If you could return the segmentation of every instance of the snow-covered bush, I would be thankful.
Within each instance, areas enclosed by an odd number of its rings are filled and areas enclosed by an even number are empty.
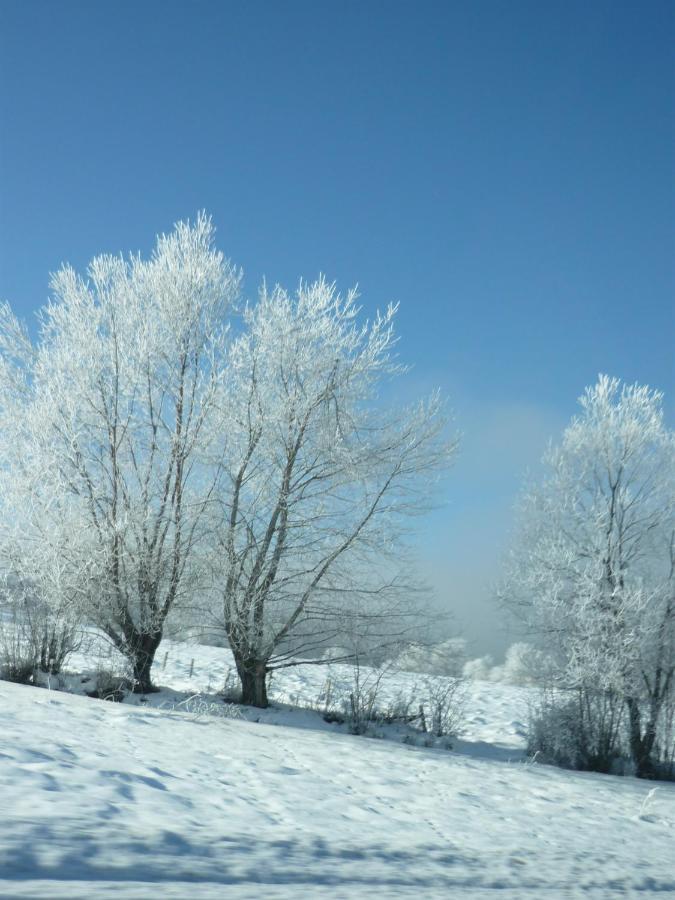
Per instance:
[[[61,575],[66,566],[61,566],[55,558],[48,560],[43,552],[42,557],[43,566],[31,580],[19,573],[22,569],[16,565],[13,574],[3,576],[0,588],[3,636],[0,641],[6,645],[5,656],[11,649],[13,654],[25,659],[32,658],[36,668],[45,673],[54,675],[59,673],[69,655],[80,647],[82,640],[81,616]]]
[[[348,689],[342,695],[341,702],[344,719],[351,734],[365,734],[371,725],[379,720],[381,715],[378,701],[383,680],[388,670],[388,666],[379,668],[369,667],[362,667],[357,659],[353,667],[353,677]]]
[[[242,693],[241,686],[235,670],[228,666],[224,679],[222,691],[222,697],[224,702],[229,705],[235,705],[242,703]]]
[[[80,646],[82,634],[78,617],[73,615],[66,605],[42,601],[36,586],[27,587],[17,582],[9,583],[6,578],[2,595],[0,629],[0,669],[4,678],[25,683],[31,682],[39,671],[53,676],[59,673],[69,655]]]
[[[409,726],[430,736],[439,738],[454,735],[459,731],[463,715],[466,696],[465,682],[458,678],[428,677],[393,695],[387,690],[389,677],[396,669],[389,663],[379,667],[354,665],[351,676],[348,680],[338,677],[331,669],[319,694],[310,707],[320,713],[326,721],[346,724],[352,734],[373,734],[373,728],[379,725]]]
[[[25,627],[24,623],[19,619],[6,617],[0,626],[0,679],[25,684],[33,682],[39,668],[40,654],[39,647],[31,633]]]
[[[628,760],[629,752],[625,741],[624,716],[624,706],[622,697],[606,692],[586,688],[570,692],[551,692],[544,694],[538,705],[531,710],[528,732],[528,752],[532,755],[538,755],[543,761],[573,769],[594,771],[607,773],[616,769],[621,759]]]
[[[133,688],[133,679],[128,673],[103,666],[99,666],[96,671],[95,676],[95,686],[92,691],[88,691],[88,696],[97,699],[115,702],[122,702],[124,698]]]
[[[427,679],[423,686],[423,698],[420,704],[420,723],[423,730],[437,737],[454,736],[459,730],[463,715],[466,697],[465,684],[458,679]]]

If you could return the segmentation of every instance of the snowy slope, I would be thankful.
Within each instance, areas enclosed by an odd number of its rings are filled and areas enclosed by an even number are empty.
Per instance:
[[[269,711],[260,723],[111,703],[0,682],[0,898],[146,898],[445,897],[498,898],[666,896],[675,890],[675,785],[659,783],[649,799],[650,784],[638,780],[566,772],[524,762],[519,728],[525,700],[522,690],[492,685],[473,688],[465,737],[452,752],[348,735],[310,713]],[[169,658],[156,679],[186,693],[203,685],[216,658],[223,667],[223,651],[168,644]],[[314,689],[325,674],[313,669],[290,674],[284,688],[291,692]],[[196,658],[192,679],[188,676],[191,657]]]

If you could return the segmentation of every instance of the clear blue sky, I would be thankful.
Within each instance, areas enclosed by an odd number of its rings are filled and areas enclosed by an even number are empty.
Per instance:
[[[673,412],[675,157],[675,5],[671,2],[524,2],[375,2],[207,2],[0,0],[0,294],[27,318],[46,299],[48,274],[65,259],[80,268],[98,251],[150,250],[155,234],[204,207],[214,215],[220,248],[246,271],[246,291],[253,295],[261,276],[290,285],[322,271],[345,287],[358,281],[367,313],[391,300],[400,300],[401,355],[414,365],[412,393],[439,384],[448,392],[465,436],[463,452],[446,484],[447,507],[434,514],[423,535],[423,550],[442,602],[454,608],[478,650],[499,645],[487,582],[496,574],[521,476],[574,411],[575,399],[600,371],[661,387]]]

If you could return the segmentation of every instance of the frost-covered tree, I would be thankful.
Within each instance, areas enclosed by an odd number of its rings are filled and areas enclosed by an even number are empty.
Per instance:
[[[27,526],[43,486],[43,466],[37,465],[33,446],[25,441],[31,429],[26,412],[30,404],[31,376],[36,358],[35,350],[24,327],[18,321],[6,303],[0,306],[0,615],[2,619],[2,653],[6,669],[33,675],[37,669],[56,674],[68,655],[77,645],[80,635],[80,615],[75,599],[77,589],[70,577],[72,573],[64,559],[69,547],[57,540],[47,541]],[[49,531],[48,519],[57,513],[58,504],[50,497],[51,502],[39,518],[41,530]],[[59,528],[62,539],[65,532]]]
[[[394,358],[393,306],[369,323],[359,324],[355,292],[340,296],[334,286],[322,279],[301,286],[294,297],[280,288],[262,290],[258,303],[245,312],[245,330],[231,349],[223,404],[229,411],[219,550],[215,569],[220,588],[222,618],[242,681],[244,702],[262,706],[267,704],[266,679],[270,670],[291,664],[297,655],[320,659],[329,647],[344,644],[343,635],[358,633],[360,647],[400,638],[412,611],[397,556],[402,520],[423,508],[430,480],[446,465],[455,445],[442,439],[445,422],[438,395],[408,408],[387,406],[376,397],[382,382],[405,372]]]
[[[462,675],[463,668],[467,661],[466,640],[460,637],[453,637],[437,643],[415,641],[408,644],[396,658],[396,667],[403,671],[457,677]]]
[[[99,256],[92,261],[84,279],[66,265],[51,278],[52,298],[41,314],[40,338],[34,348],[6,308],[2,320],[2,461],[2,549],[6,566],[23,576],[30,568],[33,583],[50,582],[56,560],[69,602],[104,631],[133,667],[137,691],[151,690],[150,670],[169,612],[194,589],[199,574],[200,544],[206,537],[205,514],[218,476],[207,447],[222,420],[220,401],[226,337],[225,314],[238,289],[239,276],[212,246],[212,225],[202,214],[194,224],[179,223],[171,234],[159,238],[151,259]]]
[[[501,669],[501,675],[500,679],[506,683],[516,685],[532,685],[546,681],[549,671],[545,654],[540,650],[525,642],[516,642],[507,649],[504,663]]]
[[[488,654],[482,657],[472,659],[465,662],[462,672],[462,677],[468,680],[475,681],[489,681],[494,668],[494,661],[492,656]]]
[[[653,757],[669,752],[658,744],[660,721],[675,688],[675,589],[673,539],[675,528],[675,444],[673,432],[663,423],[662,394],[639,385],[622,385],[618,380],[603,376],[580,399],[581,411],[565,431],[560,445],[549,450],[544,459],[546,474],[541,483],[530,489],[523,500],[521,534],[503,591],[504,600],[539,638],[558,665],[561,686],[621,699],[627,720],[627,741],[636,770],[640,775],[650,773]]]

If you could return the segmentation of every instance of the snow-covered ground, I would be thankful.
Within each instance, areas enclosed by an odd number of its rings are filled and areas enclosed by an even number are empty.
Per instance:
[[[504,898],[622,897],[675,894],[675,785],[569,772],[529,762],[523,755],[523,726],[527,713],[528,690],[487,683],[470,685],[463,732],[452,751],[402,743],[394,730],[389,741],[353,736],[312,712],[280,706],[233,719],[199,713],[203,701],[188,698],[220,689],[230,661],[223,650],[166,642],[158,653],[155,681],[169,688],[146,703],[107,703],[65,693],[0,682],[0,897],[7,898],[262,898],[331,897]],[[319,695],[327,673],[312,666],[274,677],[273,699],[307,703]],[[394,697],[421,677],[401,674],[385,689]],[[83,672],[88,660],[76,658],[71,665]],[[347,678],[347,669],[334,668],[333,679]]]

